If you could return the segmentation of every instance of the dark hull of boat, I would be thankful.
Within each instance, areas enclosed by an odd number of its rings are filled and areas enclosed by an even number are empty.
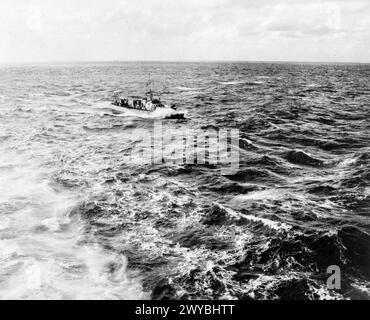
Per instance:
[[[145,118],[149,117],[152,118],[173,119],[171,120],[181,119],[185,119],[185,113],[169,108],[158,108],[155,110],[151,111],[134,108],[133,108],[129,106],[121,106],[114,103],[111,104],[114,106],[114,112],[117,113],[122,113],[126,111],[133,113],[132,114],[132,115],[136,115],[139,117],[143,114]]]

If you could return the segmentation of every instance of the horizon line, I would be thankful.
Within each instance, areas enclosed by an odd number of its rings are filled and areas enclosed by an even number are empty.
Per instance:
[[[241,60],[237,59],[213,60],[192,59],[184,60],[174,60],[168,59],[170,60],[73,60],[37,61],[32,61],[20,62],[16,61],[10,62],[0,62],[0,66],[13,66],[32,65],[75,64],[90,64],[97,63],[101,64],[106,63],[274,63],[281,64],[285,63],[290,64],[370,64],[370,62],[344,61],[327,61],[293,60]]]

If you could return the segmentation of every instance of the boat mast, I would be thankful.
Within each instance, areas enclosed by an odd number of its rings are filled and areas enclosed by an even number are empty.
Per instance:
[[[149,78],[148,85],[150,86],[149,90],[149,94],[150,100],[153,100],[152,84],[151,79],[151,75],[149,72]]]

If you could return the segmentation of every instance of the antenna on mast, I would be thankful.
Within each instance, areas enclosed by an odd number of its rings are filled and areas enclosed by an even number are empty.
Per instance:
[[[153,97],[152,84],[151,77],[151,73],[150,72],[148,77],[149,79],[147,83],[147,87],[149,87],[149,91],[148,93],[151,101],[152,99],[153,101]]]
[[[159,93],[159,97],[161,97],[161,95],[165,93],[167,89],[166,80],[168,79],[164,78],[165,79],[161,81],[162,89]]]

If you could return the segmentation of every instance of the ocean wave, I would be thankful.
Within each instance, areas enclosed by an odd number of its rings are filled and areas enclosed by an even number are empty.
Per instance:
[[[153,130],[153,117],[139,117],[112,109],[110,103],[112,92],[121,89],[131,94],[142,94],[146,80],[141,63],[105,65],[22,67],[2,70],[7,81],[1,83],[0,132],[0,296],[16,298],[76,298],[229,299],[367,299],[369,282],[369,132],[367,102],[369,98],[368,65],[331,66],[245,63],[178,64],[154,63],[148,66],[159,78],[171,80],[171,89],[163,91],[161,99],[175,103],[188,112],[186,121],[163,121],[162,126],[175,131],[239,129],[239,168],[225,175],[220,164],[140,163],[140,153],[132,162],[125,157],[138,149],[139,139],[132,138],[133,130]],[[335,263],[342,269],[342,290],[328,290],[326,268]],[[39,272],[45,277],[40,286],[28,276]],[[28,291],[23,280],[28,277],[32,280]]]

